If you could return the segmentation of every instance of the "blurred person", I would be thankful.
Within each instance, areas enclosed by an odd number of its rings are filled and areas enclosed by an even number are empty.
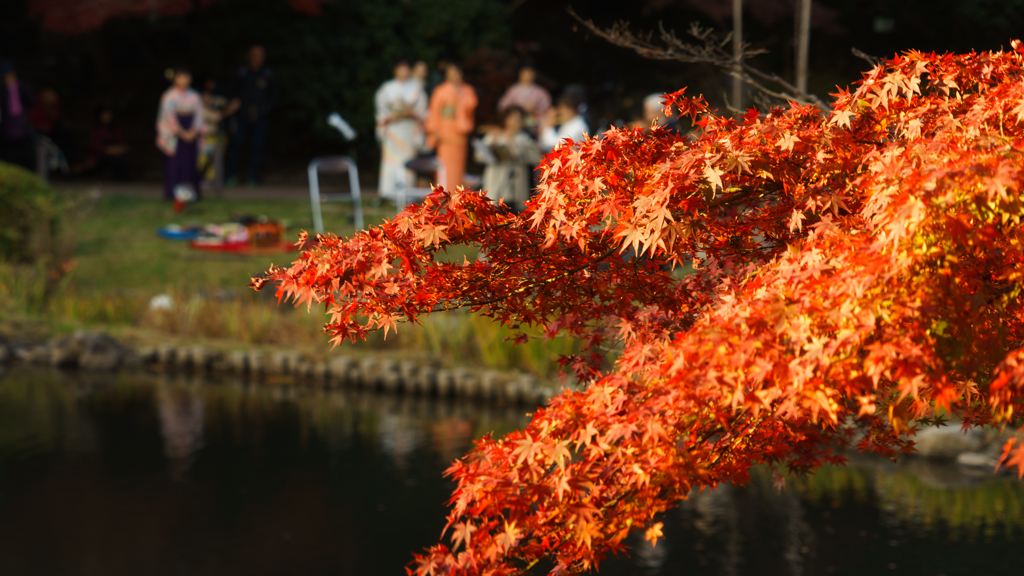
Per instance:
[[[206,184],[220,186],[223,178],[223,154],[227,144],[227,135],[224,125],[224,114],[229,103],[228,98],[218,89],[217,82],[212,79],[207,79],[204,83],[201,95],[203,106],[203,118],[206,129],[199,152],[199,171],[201,176]]]
[[[130,179],[128,169],[128,156],[129,148],[121,130],[116,123],[113,110],[109,105],[102,104],[96,108],[95,121],[89,132],[89,165],[100,171],[111,171],[115,179],[125,181]]]
[[[432,94],[436,88],[445,82],[448,67],[455,61],[452,55],[444,50],[438,57],[433,70],[430,70],[426,77],[426,87],[428,94]]]
[[[663,112],[663,105],[664,95],[660,93],[652,93],[645,97],[643,101],[643,124],[642,128],[648,129],[654,124],[661,126],[672,132],[678,132],[677,123],[679,118],[665,118]]]
[[[432,93],[429,104],[429,112],[426,124],[428,146],[436,149],[438,157],[445,166],[447,182],[442,183],[446,189],[452,190],[463,182],[467,158],[468,135],[474,130],[474,112],[477,105],[477,97],[474,89],[463,81],[461,68],[454,64],[449,64],[446,70],[446,81],[437,87]]]
[[[428,100],[421,84],[412,78],[408,61],[401,60],[394,67],[394,78],[382,84],[375,95],[376,123],[376,133],[381,146],[381,163],[378,190],[381,197],[393,199],[397,197],[398,189],[410,186],[406,165],[419,152],[423,142],[423,124],[427,118]]]
[[[157,121],[157,147],[165,154],[164,171],[164,199],[179,201],[184,199],[175,196],[175,190],[180,186],[191,188],[194,199],[198,199],[200,191],[200,179],[197,167],[198,150],[204,129],[202,100],[200,94],[191,87],[191,73],[187,68],[181,67],[174,70],[171,87],[166,90],[162,96]]]
[[[547,110],[551,108],[551,96],[547,90],[535,83],[536,74],[534,69],[530,66],[523,66],[519,72],[518,82],[509,88],[501,98],[498,104],[499,113],[511,106],[517,106],[524,111],[524,124],[526,128],[535,131],[537,127]]]
[[[265,66],[266,54],[262,44],[254,43],[249,48],[247,54],[247,64],[238,70],[230,93],[231,99],[224,112],[224,116],[234,118],[234,129],[230,139],[227,173],[227,184],[231,186],[236,185],[241,149],[248,143],[251,147],[249,170],[249,184],[253,186],[258,185],[260,180],[260,166],[267,137],[269,115],[276,106],[279,96],[279,86],[269,67]]]
[[[541,123],[540,130],[540,143],[543,150],[550,153],[562,140],[568,138],[578,142],[589,129],[579,110],[583,104],[578,93],[572,91],[568,91],[559,98],[556,107],[547,111]]]
[[[413,66],[411,74],[413,80],[419,84],[424,89],[424,93],[429,95],[430,91],[427,91],[429,70],[427,63],[423,60],[418,60]],[[417,154],[427,151],[426,140],[426,133],[424,129],[420,134],[420,138],[416,145]],[[428,106],[429,104],[429,96],[428,97]]]
[[[413,65],[411,75],[414,80],[419,83],[422,88],[426,91],[429,71],[427,63],[423,60],[419,60]]]
[[[0,125],[0,160],[21,166],[34,172],[36,168],[35,132],[28,113],[34,103],[34,95],[29,85],[19,78],[15,66],[9,61],[0,61]]]
[[[41,91],[35,104],[29,112],[30,120],[37,134],[47,137],[56,145],[67,160],[74,168],[79,162],[78,148],[73,137],[64,124],[61,103],[57,92],[52,88],[46,88]]]
[[[502,198],[514,211],[521,212],[525,207],[525,203],[530,197],[531,170],[541,159],[540,148],[525,130],[524,120],[526,112],[518,106],[506,106],[501,114],[501,126],[489,129],[482,141],[489,154],[477,154],[476,159],[486,165],[483,177],[483,187],[489,198],[496,201]]]

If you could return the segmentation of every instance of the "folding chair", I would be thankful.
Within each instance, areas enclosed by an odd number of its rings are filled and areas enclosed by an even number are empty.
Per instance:
[[[37,135],[36,144],[36,166],[37,176],[44,182],[49,182],[50,171],[59,170],[66,175],[70,170],[66,158],[61,150],[50,138],[41,135]]]
[[[435,183],[439,184],[447,181],[445,167],[442,161],[435,156],[424,156],[414,158],[405,163],[406,168],[414,175],[413,182],[415,182],[415,178],[421,176],[432,177]],[[429,187],[399,186],[396,196],[397,212],[403,211],[411,199],[415,200],[426,196],[434,191]]]
[[[321,202],[351,200],[353,204],[355,226],[357,230],[362,229],[364,224],[358,173],[355,162],[348,156],[321,156],[313,159],[308,166],[308,174],[314,230],[318,234],[324,233],[321,208]],[[347,172],[349,176],[350,188],[350,193],[320,194],[318,174],[322,172],[326,174],[338,174]]]

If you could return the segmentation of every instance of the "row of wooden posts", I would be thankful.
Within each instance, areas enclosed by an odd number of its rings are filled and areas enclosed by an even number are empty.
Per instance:
[[[154,369],[234,374],[273,384],[318,385],[329,387],[357,387],[392,392],[444,398],[465,398],[501,404],[542,404],[556,393],[551,387],[541,385],[533,376],[520,373],[463,368],[445,369],[432,364],[373,355],[336,355],[327,360],[313,360],[293,351],[236,350],[224,352],[200,346],[181,347],[163,346],[139,349],[138,353],[144,365]]]

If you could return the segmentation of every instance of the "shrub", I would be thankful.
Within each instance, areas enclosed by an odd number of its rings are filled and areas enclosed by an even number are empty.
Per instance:
[[[77,227],[85,211],[81,201],[63,197],[30,172],[16,166],[0,162],[0,261],[8,281],[0,288],[9,293],[12,289],[25,297],[18,300],[32,309],[44,307],[59,280],[71,266]]]
[[[15,263],[34,263],[53,256],[61,226],[61,202],[56,192],[37,177],[26,170],[10,164],[0,163],[0,259]]]

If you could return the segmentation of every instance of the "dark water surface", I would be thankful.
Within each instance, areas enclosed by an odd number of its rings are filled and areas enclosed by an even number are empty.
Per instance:
[[[0,575],[400,575],[412,552],[437,541],[452,485],[441,476],[449,461],[467,450],[472,439],[490,431],[502,433],[526,424],[522,409],[500,409],[358,392],[248,386],[240,383],[202,383],[183,378],[151,375],[100,376],[18,368],[0,379]],[[791,478],[781,493],[759,474],[751,485],[699,495],[665,516],[665,537],[653,548],[637,538],[632,556],[603,563],[601,574],[676,575],[815,575],[819,574],[994,575],[1024,574],[1024,484],[1011,480],[968,476],[954,468],[912,460],[899,466],[865,459],[845,468],[827,468],[808,478]]]

